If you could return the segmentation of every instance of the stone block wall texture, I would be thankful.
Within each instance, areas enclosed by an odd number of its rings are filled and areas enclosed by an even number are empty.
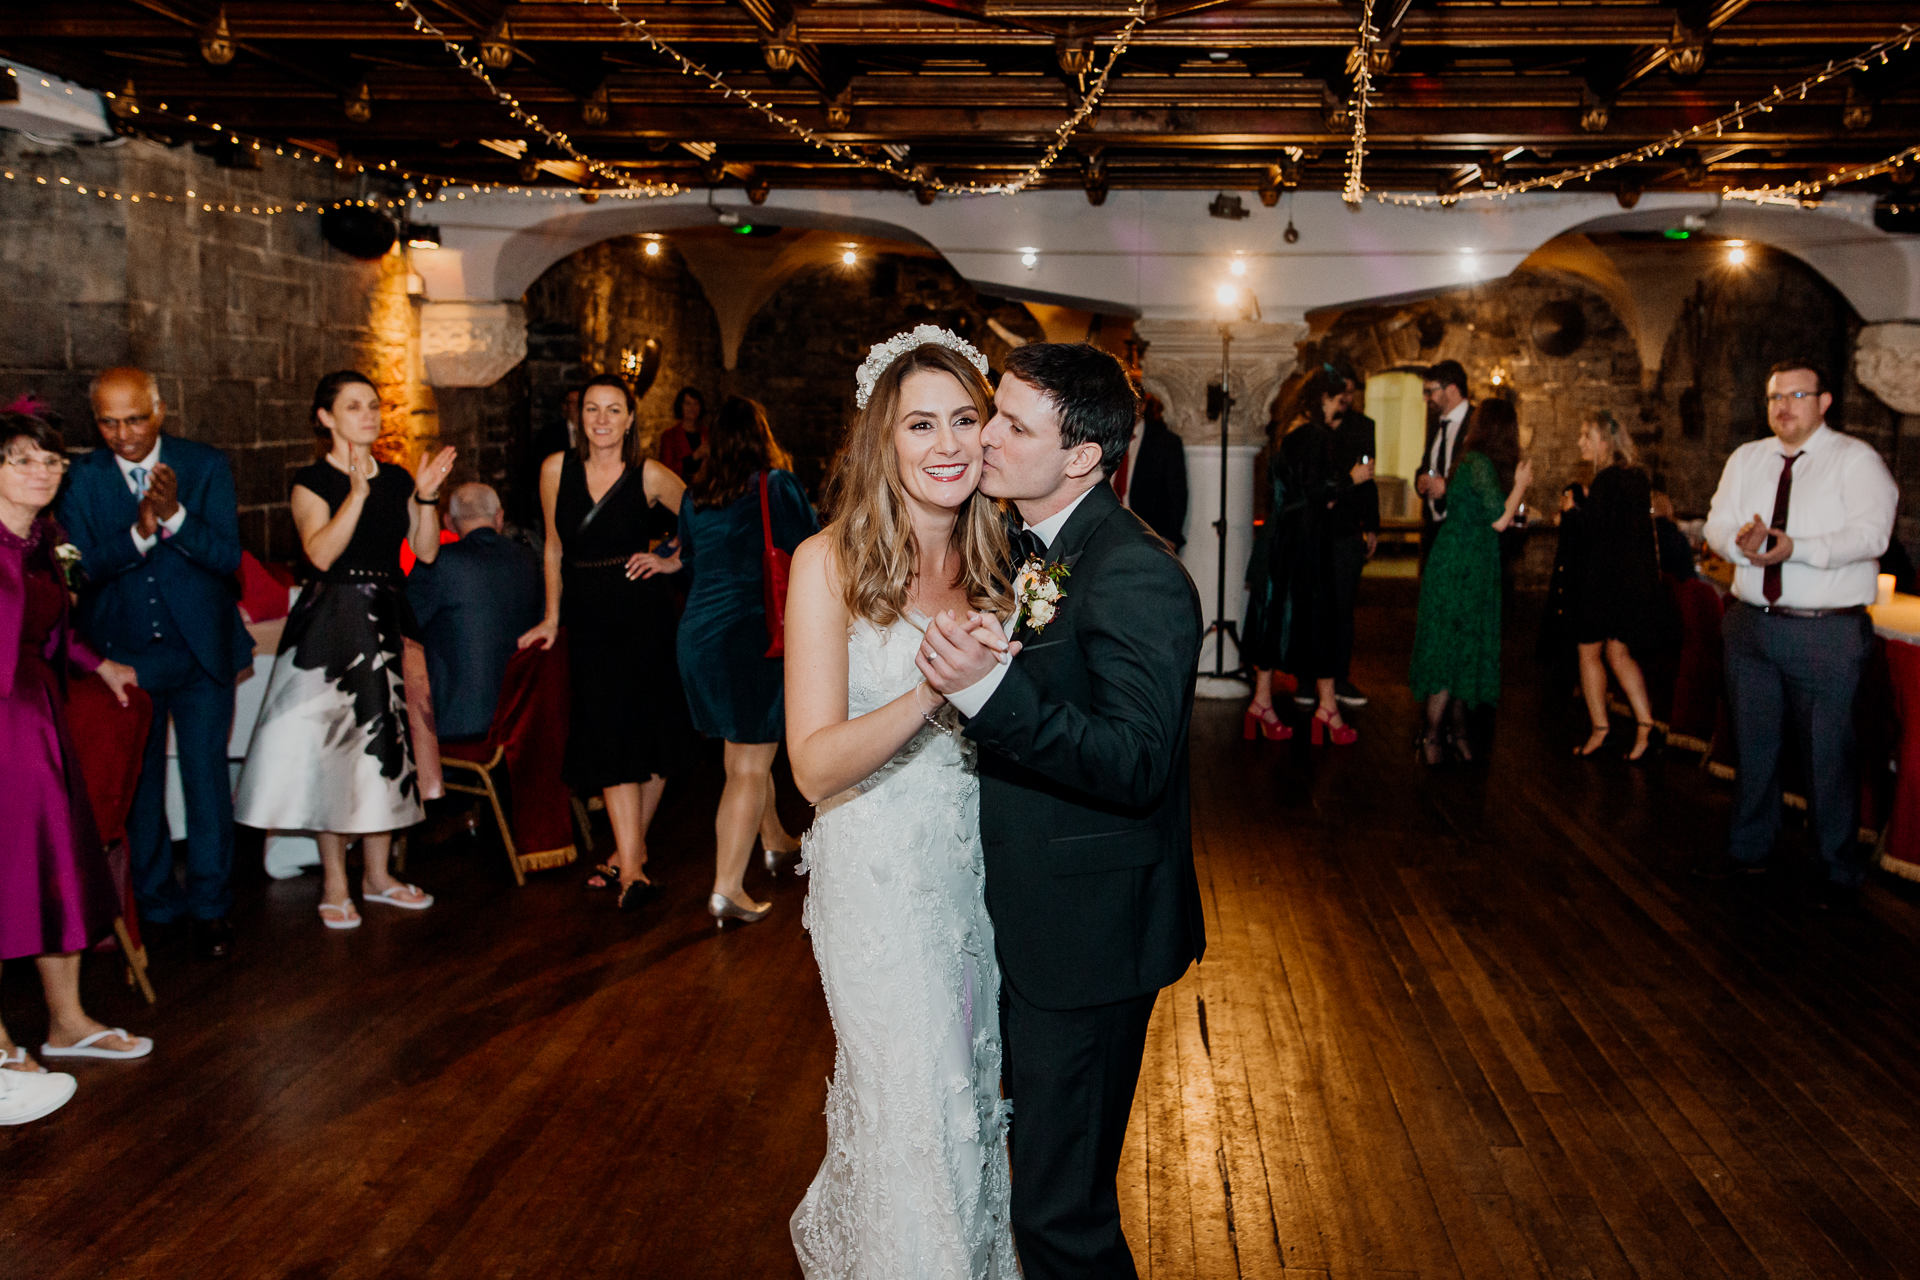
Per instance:
[[[1828,423],[1875,444],[1900,482],[1903,494],[1895,536],[1911,549],[1920,533],[1920,445],[1901,446],[1901,418],[1856,383],[1849,358],[1860,322],[1833,286],[1792,256],[1752,245],[1746,269],[1704,275],[1671,333],[1656,378],[1645,380],[1634,338],[1603,295],[1578,278],[1533,269],[1403,304],[1345,309],[1302,347],[1301,369],[1311,369],[1322,359],[1342,360],[1364,375],[1457,358],[1468,371],[1474,400],[1498,393],[1514,400],[1536,476],[1530,504],[1551,517],[1564,484],[1591,477],[1578,452],[1578,428],[1596,409],[1609,409],[1630,431],[1657,488],[1669,493],[1681,518],[1705,515],[1726,459],[1737,445],[1768,434],[1763,390],[1768,366],[1784,358],[1819,358],[1837,379]],[[1585,319],[1586,337],[1577,350],[1559,357],[1542,353],[1529,338],[1530,320],[1551,301],[1577,305]],[[1538,554],[1529,554],[1526,585],[1544,585]],[[1284,390],[1274,412],[1290,418],[1290,398]]]
[[[463,412],[453,431],[442,431],[432,390],[422,385],[405,259],[398,253],[371,263],[348,258],[325,243],[314,206],[360,195],[359,186],[322,164],[265,155],[259,170],[225,169],[191,150],[131,139],[100,146],[55,146],[0,132],[0,160],[17,178],[0,182],[0,286],[13,305],[12,322],[0,338],[0,402],[30,391],[50,403],[73,446],[97,444],[86,393],[89,380],[102,369],[129,363],[154,373],[168,406],[168,431],[222,447],[234,466],[245,546],[264,559],[297,561],[300,552],[287,507],[290,472],[313,458],[310,404],[313,387],[326,372],[351,366],[373,378],[388,403],[381,453],[409,463],[442,437],[462,449],[456,479],[496,479],[503,451],[487,443],[488,415]],[[219,207],[287,206],[279,216],[218,212]],[[140,202],[76,194],[80,186],[141,195]]]

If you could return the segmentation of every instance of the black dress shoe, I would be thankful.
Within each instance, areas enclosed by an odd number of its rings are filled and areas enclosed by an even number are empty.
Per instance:
[[[234,947],[234,932],[230,922],[223,917],[210,920],[196,920],[193,925],[193,943],[195,955],[200,959],[219,960],[230,958]]]

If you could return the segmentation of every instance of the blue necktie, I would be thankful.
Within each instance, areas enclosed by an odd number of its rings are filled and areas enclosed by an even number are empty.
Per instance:
[[[142,466],[133,466],[130,470],[130,477],[136,496],[144,496],[147,491],[149,474],[149,470]]]

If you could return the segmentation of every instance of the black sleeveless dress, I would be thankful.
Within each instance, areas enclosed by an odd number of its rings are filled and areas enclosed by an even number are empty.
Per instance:
[[[641,465],[628,469],[596,504],[589,495],[583,462],[572,452],[565,455],[555,509],[555,524],[563,550],[561,620],[569,638],[570,724],[563,774],[570,787],[588,792],[673,773],[692,751],[692,729],[675,659],[676,603],[672,582],[664,576],[627,580],[626,559],[674,531],[677,516],[648,504]]]

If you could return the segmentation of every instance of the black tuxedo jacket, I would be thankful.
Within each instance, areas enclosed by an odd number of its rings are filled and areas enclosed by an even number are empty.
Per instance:
[[[1142,442],[1128,478],[1128,506],[1145,522],[1178,550],[1184,546],[1189,493],[1184,444],[1178,436],[1163,424],[1149,420],[1142,423]]]
[[[1054,540],[1047,557],[1069,569],[1055,617],[1042,631],[1018,630],[1024,648],[965,733],[978,744],[986,893],[1004,976],[1027,1002],[1049,1010],[1083,1008],[1146,995],[1174,982],[1204,951],[1204,925],[1191,848],[1188,740],[1203,619],[1197,591],[1172,550],[1102,484],[1091,490]]]

